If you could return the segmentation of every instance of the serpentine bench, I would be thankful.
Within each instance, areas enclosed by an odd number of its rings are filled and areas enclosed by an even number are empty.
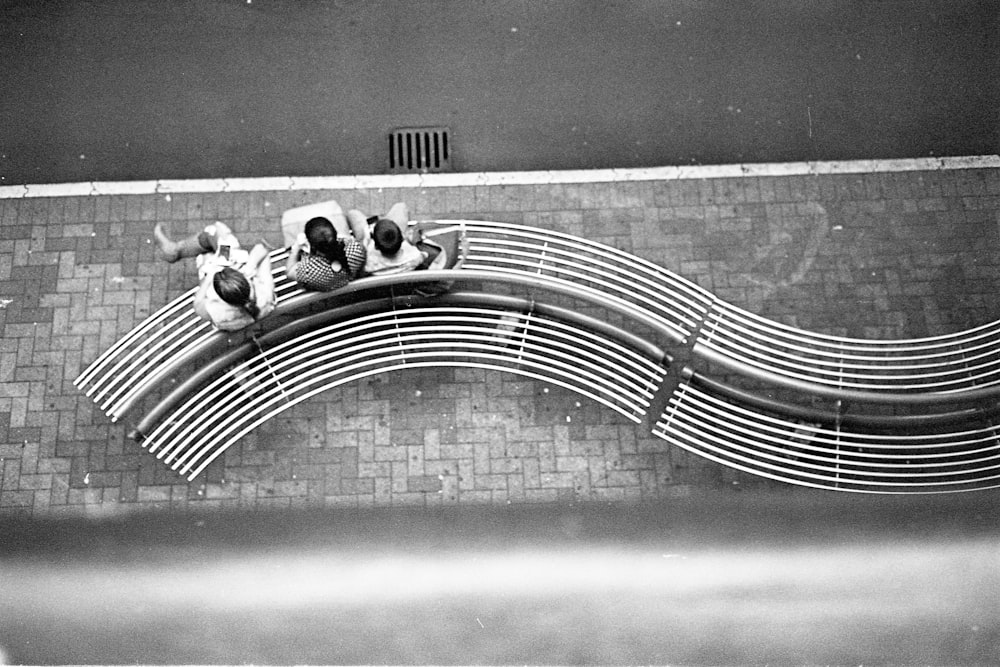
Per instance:
[[[283,409],[276,396],[289,397],[295,371],[289,366],[273,386],[258,364],[250,374],[230,370],[272,345],[295,349],[297,337],[314,335],[307,329],[346,326],[335,318],[361,314],[376,347],[390,317],[402,322],[400,300],[421,286],[458,285],[464,302],[441,300],[459,307],[454,316],[466,318],[450,342],[433,338],[444,332],[412,329],[396,342],[405,351],[398,364],[447,363],[513,368],[495,321],[533,311],[549,329],[567,326],[603,335],[659,365],[653,375],[609,378],[599,354],[575,380],[550,344],[531,338],[514,371],[566,385],[637,420],[650,405],[652,386],[658,386],[668,359],[655,344],[691,345],[692,362],[707,362],[713,374],[718,366],[764,385],[793,390],[803,398],[816,397],[911,412],[886,417],[811,412],[809,408],[765,399],[721,383],[689,368],[653,433],[702,456],[748,472],[793,483],[828,488],[890,492],[979,488],[994,482],[994,463],[986,444],[994,437],[991,419],[1000,398],[1000,321],[950,335],[894,341],[836,337],[784,325],[722,302],[706,290],[654,264],[613,247],[555,231],[505,223],[471,220],[439,220],[414,223],[430,237],[449,244],[462,258],[463,268],[359,279],[332,293],[304,292],[285,276],[286,249],[271,252],[278,304],[273,314],[244,332],[219,333],[192,311],[193,288],[149,317],[98,358],[75,381],[113,421],[159,394],[168,396],[142,419],[134,436],[191,479],[247,429]],[[192,422],[184,401],[207,386],[234,386],[266,388],[268,398],[224,427],[209,421]],[[316,390],[392,368],[362,355],[364,351],[334,346],[316,363],[328,370]],[[584,309],[559,309],[551,302],[527,309],[489,293],[513,289],[539,299],[562,298]],[[283,223],[340,208],[331,201],[286,211]],[[588,308],[625,323],[616,327],[581,314]],[[355,353],[359,364],[340,376],[332,368]],[[488,313],[472,314],[472,298]],[[372,298],[388,292],[389,302]],[[643,332],[626,335],[626,326]]]
[[[682,371],[683,381],[678,385],[653,430],[654,435],[684,450],[748,473],[793,484],[833,490],[875,493],[931,493],[988,489],[1000,486],[1000,433],[997,420],[1000,405],[897,415],[837,413],[778,401],[719,382],[686,367]]]
[[[430,366],[469,367],[504,371],[562,386],[613,409],[631,421],[640,422],[665,376],[669,357],[658,347],[628,332],[570,310],[516,297],[469,292],[460,292],[433,297],[382,297],[336,307],[299,319],[234,348],[199,369],[159,402],[140,422],[132,436],[174,470],[192,481],[217,457],[253,428],[291,407],[328,389],[379,373]]]

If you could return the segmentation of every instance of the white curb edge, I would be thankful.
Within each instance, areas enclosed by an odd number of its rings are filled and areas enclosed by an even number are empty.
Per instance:
[[[102,195],[280,191],[285,190],[346,190],[392,188],[422,188],[478,186],[690,180],[721,178],[848,174],[992,168],[1000,168],[1000,156],[995,155],[954,157],[816,162],[800,162],[614,169],[546,171],[327,176],[196,179],[170,179],[137,181],[10,185],[0,186],[0,199]]]

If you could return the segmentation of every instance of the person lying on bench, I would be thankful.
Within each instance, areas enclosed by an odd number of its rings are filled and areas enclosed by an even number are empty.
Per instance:
[[[353,234],[364,244],[367,255],[364,268],[365,275],[385,275],[414,270],[422,265],[428,256],[406,239],[409,216],[407,204],[401,202],[393,205],[384,216],[369,218],[359,210],[349,210],[346,215]]]
[[[233,331],[245,328],[271,312],[277,304],[267,244],[257,243],[249,252],[241,248],[238,240],[226,224],[217,221],[198,234],[176,241],[170,240],[159,223],[153,229],[164,260],[172,263],[184,258],[196,257],[200,286],[194,297],[193,307],[197,314],[220,330]]]
[[[364,246],[358,238],[339,239],[333,224],[327,218],[317,217],[309,220],[305,225],[304,232],[291,247],[286,265],[286,275],[305,289],[316,291],[331,291],[347,285],[349,281],[359,276],[364,268],[367,254]]]

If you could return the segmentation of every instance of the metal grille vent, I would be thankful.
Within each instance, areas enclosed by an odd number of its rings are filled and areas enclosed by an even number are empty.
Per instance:
[[[403,128],[395,130],[389,135],[389,152],[390,172],[433,172],[448,171],[452,170],[450,135],[447,127],[431,127],[429,128]]]

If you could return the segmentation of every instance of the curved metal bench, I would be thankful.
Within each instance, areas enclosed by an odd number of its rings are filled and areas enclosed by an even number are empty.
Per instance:
[[[787,404],[755,395],[712,380],[686,368],[682,371],[683,381],[674,392],[653,431],[656,436],[687,451],[744,472],[797,485],[834,490],[873,493],[937,493],[1000,488],[1000,432],[994,420],[1000,412],[1000,405],[988,409],[970,408],[924,415],[846,415]]]
[[[969,330],[941,336],[903,340],[857,339],[825,335],[783,325],[718,301],[706,318],[692,350],[697,356],[741,374],[772,384],[787,386],[816,395],[866,402],[905,404],[977,401],[1000,395],[1000,321]]]
[[[262,422],[323,391],[364,377],[401,369],[448,366],[502,370],[565,387],[613,409],[634,422],[641,421],[665,375],[668,356],[656,346],[629,333],[572,311],[513,297],[475,293],[455,293],[429,299],[413,297],[382,298],[344,306],[302,318],[230,351],[177,387],[141,421],[134,435],[146,448],[191,481],[231,445]]]
[[[718,300],[709,292],[661,267],[609,246],[557,232],[519,225],[473,220],[418,221],[428,235],[462,237],[464,267],[459,271],[428,271],[357,280],[335,293],[304,292],[284,276],[285,249],[272,252],[278,304],[275,313],[245,332],[219,333],[197,318],[190,306],[195,289],[189,290],[144,321],[89,366],[75,381],[114,421],[157,391],[182,370],[197,364],[217,375],[241,360],[272,332],[285,336],[317,321],[308,318],[282,328],[286,320],[381,289],[408,294],[420,283],[499,285],[581,300],[650,330],[654,339],[682,345],[694,337],[694,356],[760,382],[815,396],[862,403],[940,409],[947,404],[987,406],[885,419],[876,429],[871,419],[854,431],[844,429],[856,416],[815,414],[815,423],[833,426],[803,427],[802,409],[788,404],[770,404],[694,373],[684,382],[654,432],[660,437],[700,455],[755,474],[812,486],[853,490],[964,490],[993,484],[993,461],[979,445],[992,437],[992,425],[981,421],[1000,401],[1000,321],[950,335],[904,340],[879,340],[839,337],[811,332],[772,321]],[[160,419],[196,388],[183,382],[138,429],[150,435]],[[500,368],[510,360],[492,350],[489,363],[470,337],[463,353]],[[197,475],[204,457],[186,454],[178,468]],[[775,450],[803,439],[801,431],[809,431],[809,447],[790,455]],[[580,387],[580,392],[617,405],[606,392]],[[616,386],[634,407],[617,407],[635,417],[633,390]],[[730,410],[737,415],[738,430],[720,424]],[[907,428],[925,429],[901,440],[898,432]],[[418,358],[415,333],[406,358]],[[173,447],[150,442],[165,458]],[[955,421],[971,424],[966,430],[941,426]],[[604,333],[621,340],[621,331],[610,327]],[[567,310],[554,319],[569,323],[572,318]],[[529,363],[520,372],[543,373]],[[643,340],[633,336],[633,349],[643,348]],[[968,451],[983,453],[981,459],[967,459]],[[600,323],[590,320],[586,327],[598,332]],[[574,386],[568,375],[558,380]]]

